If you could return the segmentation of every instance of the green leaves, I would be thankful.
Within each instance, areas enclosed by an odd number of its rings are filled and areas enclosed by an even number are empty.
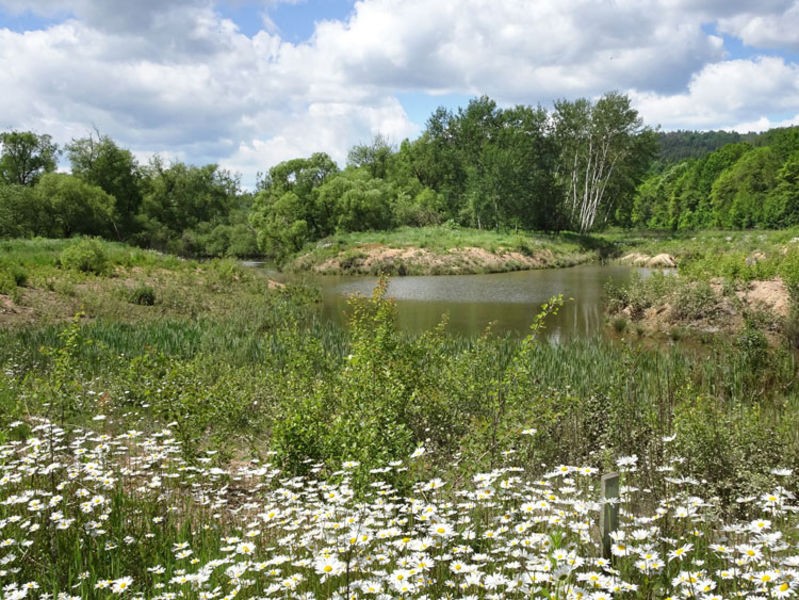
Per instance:
[[[57,165],[58,147],[52,140],[51,136],[46,134],[41,135],[28,131],[22,132],[10,131],[0,133],[0,145],[2,149],[0,156],[0,181],[6,184],[34,185],[44,173],[55,171]]]

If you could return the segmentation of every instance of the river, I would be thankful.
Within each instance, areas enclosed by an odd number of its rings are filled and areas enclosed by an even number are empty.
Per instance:
[[[426,331],[439,323],[443,314],[449,314],[449,331],[471,336],[481,334],[490,323],[495,333],[525,335],[541,305],[560,293],[567,300],[557,315],[551,316],[546,320],[546,336],[554,342],[593,335],[603,331],[606,319],[604,309],[606,283],[622,284],[628,281],[637,270],[646,276],[647,270],[618,265],[589,264],[575,267],[477,275],[421,276],[396,277],[390,280],[388,296],[396,300],[400,329],[410,332]],[[377,277],[315,276],[309,280],[321,287],[323,299],[322,313],[324,317],[340,323],[346,322],[347,298],[352,294],[370,295],[376,284]]]

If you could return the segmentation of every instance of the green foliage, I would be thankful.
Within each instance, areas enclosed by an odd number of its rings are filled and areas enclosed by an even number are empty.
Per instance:
[[[295,159],[283,162],[271,168],[267,177],[260,185],[260,191],[256,194],[250,216],[250,222],[257,232],[257,241],[259,249],[280,263],[303,246],[307,241],[324,236],[331,231],[331,217],[329,207],[316,204],[315,191],[330,178],[338,172],[338,168],[329,156],[318,152],[307,159]]]
[[[32,187],[16,184],[0,185],[0,238],[17,238],[51,234],[51,207],[47,199],[36,193]]]
[[[134,237],[138,242],[153,248],[185,254],[191,253],[191,249],[185,247],[181,236],[185,231],[196,227],[202,223],[223,219],[236,204],[238,181],[236,177],[212,164],[201,167],[189,166],[180,162],[167,165],[156,156],[144,170],[143,195],[138,220],[141,231]]]
[[[48,234],[52,237],[70,237],[76,235],[89,235],[110,236],[113,231],[115,214],[115,199],[100,188],[71,175],[60,173],[50,173],[43,176],[34,190],[39,202],[48,208],[50,223]]]
[[[130,292],[128,296],[128,301],[133,304],[145,306],[153,306],[156,302],[156,292],[150,285],[142,284],[137,286],[132,290]]]
[[[85,238],[75,241],[64,249],[59,256],[59,264],[64,268],[89,274],[100,275],[105,275],[110,271],[111,266],[103,245],[99,240],[92,238]]]
[[[7,131],[0,133],[0,182],[5,184],[33,186],[43,174],[55,171],[59,152],[57,145],[53,143],[50,135],[30,132]]]
[[[595,102],[585,99],[573,101],[561,100],[556,102],[553,116],[555,141],[559,154],[559,171],[560,183],[565,192],[564,206],[569,225],[582,233],[588,232],[597,224],[605,222],[613,216],[618,206],[632,206],[634,190],[646,172],[656,149],[654,133],[644,125],[628,96],[611,91]],[[619,216],[630,212],[628,207]]]
[[[729,228],[784,227],[797,223],[796,151],[799,146],[799,128],[785,128],[771,131],[758,136],[746,136],[752,143],[741,141],[724,145],[706,156],[677,163],[652,173],[639,188],[632,209],[632,223],[641,226],[676,229],[697,229],[717,226]]]
[[[112,139],[98,133],[96,138],[92,135],[86,138],[74,139],[66,148],[73,174],[90,184],[97,186],[114,198],[117,220],[117,234],[126,238],[136,232],[136,219],[142,200],[142,174],[136,160],[130,151],[119,147]],[[96,234],[101,232],[88,232]]]
[[[17,288],[18,286],[12,273],[6,269],[4,265],[0,265],[0,294],[9,296],[15,299],[17,295]]]
[[[669,165],[689,159],[700,159],[724,146],[739,143],[745,138],[740,133],[728,131],[689,131],[681,130],[668,132],[658,132],[658,149],[657,159],[660,164]]]

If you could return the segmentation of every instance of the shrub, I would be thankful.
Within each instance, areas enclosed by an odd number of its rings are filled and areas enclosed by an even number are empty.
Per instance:
[[[8,261],[0,261],[0,293],[7,295],[16,295],[18,287],[24,287],[27,282],[27,272],[22,266]]]
[[[133,289],[128,296],[128,300],[130,303],[144,306],[153,306],[156,301],[156,295],[155,291],[151,286],[142,284]]]
[[[110,266],[103,244],[99,240],[86,238],[80,240],[64,249],[59,256],[59,263],[64,268],[97,275],[102,275],[108,273]]]
[[[10,272],[0,266],[0,294],[12,296],[16,293],[17,289],[17,285],[13,277]]]

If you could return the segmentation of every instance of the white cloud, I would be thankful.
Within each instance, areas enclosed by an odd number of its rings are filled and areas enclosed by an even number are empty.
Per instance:
[[[719,27],[720,31],[740,38],[745,45],[761,48],[791,48],[799,51],[799,1],[781,3],[773,11],[765,12],[760,5],[756,11],[746,11],[720,20]]]
[[[341,163],[351,145],[369,140],[378,131],[397,141],[417,133],[421,123],[411,123],[396,95],[414,93],[469,95],[487,94],[501,103],[549,103],[560,97],[596,96],[610,89],[629,90],[647,122],[668,127],[716,128],[781,121],[799,111],[798,66],[778,57],[727,61],[721,38],[707,32],[713,29],[762,47],[796,47],[797,1],[764,0],[755,7],[746,0],[618,0],[602,3],[591,0],[435,0],[359,0],[347,21],[319,21],[313,36],[302,44],[289,43],[271,26],[252,36],[243,35],[232,21],[221,16],[212,0],[145,0],[138,2],[102,0],[0,0],[0,7],[62,19],[57,25],[23,34],[0,28],[0,55],[11,68],[0,70],[0,89],[15,91],[0,96],[0,127],[50,132],[61,144],[97,128],[140,156],[158,152],[194,163],[217,162],[243,172],[247,181],[281,160],[325,150]],[[264,11],[278,3],[302,0],[263,0]]]
[[[757,59],[727,61],[707,65],[692,80],[684,94],[665,95],[649,92],[635,92],[631,94],[642,115],[650,123],[660,123],[670,128],[700,128],[740,129],[747,124],[773,122],[767,115],[797,112],[799,105],[799,65],[787,63],[781,58],[762,57]]]

